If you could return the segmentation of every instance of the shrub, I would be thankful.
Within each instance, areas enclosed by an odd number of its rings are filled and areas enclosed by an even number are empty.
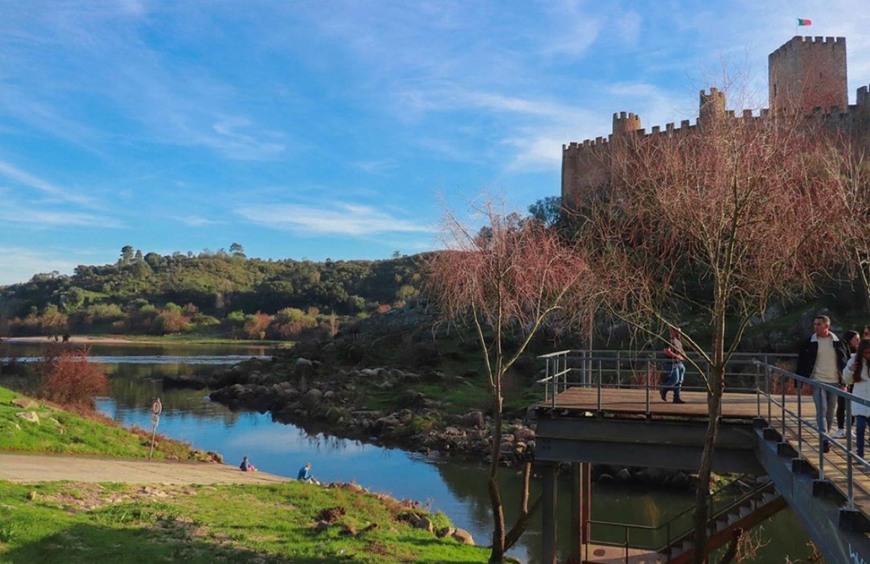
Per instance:
[[[95,406],[94,397],[106,393],[109,383],[107,377],[98,366],[88,362],[89,350],[85,347],[71,347],[63,345],[49,345],[45,350],[44,357],[38,368],[42,377],[40,396],[59,404],[93,409]]]

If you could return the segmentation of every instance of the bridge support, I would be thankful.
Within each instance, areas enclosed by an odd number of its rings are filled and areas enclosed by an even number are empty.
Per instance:
[[[557,486],[556,477],[557,465],[553,463],[541,463],[540,468],[542,476],[542,555],[541,562],[549,564],[555,564],[557,560],[557,544],[556,533],[557,511],[556,505],[557,497]]]
[[[571,527],[570,532],[571,562],[579,563],[583,561],[581,557],[583,545],[590,542],[589,529],[589,523],[591,519],[591,465],[587,463],[571,462]]]

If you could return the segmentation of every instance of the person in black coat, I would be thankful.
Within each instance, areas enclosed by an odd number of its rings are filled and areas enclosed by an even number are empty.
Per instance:
[[[838,338],[830,329],[830,318],[824,315],[814,317],[814,333],[807,339],[802,341],[798,349],[798,359],[796,371],[798,375],[813,379],[828,386],[814,386],[813,394],[816,410],[817,426],[819,433],[826,436],[832,426],[836,408],[837,396],[836,389],[842,385],[841,374],[850,356],[848,343]],[[823,435],[822,448],[826,453],[830,448],[827,439]]]

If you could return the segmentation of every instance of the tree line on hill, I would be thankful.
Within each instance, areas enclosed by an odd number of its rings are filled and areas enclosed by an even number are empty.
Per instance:
[[[98,333],[103,332],[156,335],[194,331],[227,337],[290,339],[309,329],[334,325],[336,317],[356,317],[402,305],[419,295],[422,279],[421,268],[426,255],[398,256],[385,260],[322,261],[268,260],[247,257],[241,245],[233,243],[229,252],[224,251],[165,255],[123,247],[117,263],[99,266],[83,265],[76,267],[72,275],[61,275],[56,272],[35,275],[28,282],[0,287],[0,335],[62,335],[68,333]]]

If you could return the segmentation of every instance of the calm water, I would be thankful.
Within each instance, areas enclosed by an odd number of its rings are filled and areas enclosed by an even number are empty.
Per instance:
[[[417,500],[431,510],[445,512],[457,526],[470,531],[479,545],[489,544],[491,523],[485,486],[486,466],[471,462],[430,459],[423,456],[304,431],[298,427],[273,422],[268,414],[235,412],[208,400],[206,391],[162,390],[163,375],[207,373],[225,368],[226,362],[269,354],[263,347],[243,348],[192,346],[95,346],[91,347],[92,357],[103,363],[113,382],[110,396],[98,400],[98,409],[122,423],[151,429],[150,405],[154,397],[160,397],[164,407],[158,430],[162,434],[188,442],[196,448],[220,452],[228,464],[237,464],[245,454],[262,471],[293,477],[302,465],[311,461],[315,477],[324,482],[355,482],[371,490],[398,498]],[[692,505],[692,494],[593,486],[592,519],[658,526]],[[761,536],[768,545],[762,550],[758,562],[783,561],[786,554],[794,558],[807,556],[806,539],[794,514],[785,510],[766,523]],[[536,562],[540,553],[540,524],[537,518],[511,554],[527,562]],[[520,477],[513,469],[502,470],[505,508],[509,527],[519,503]],[[559,540],[567,540],[568,499],[561,495]],[[38,347],[10,345],[16,356],[39,356]],[[568,492],[567,482],[559,485],[562,492]],[[532,495],[536,494],[540,485],[535,480]]]

